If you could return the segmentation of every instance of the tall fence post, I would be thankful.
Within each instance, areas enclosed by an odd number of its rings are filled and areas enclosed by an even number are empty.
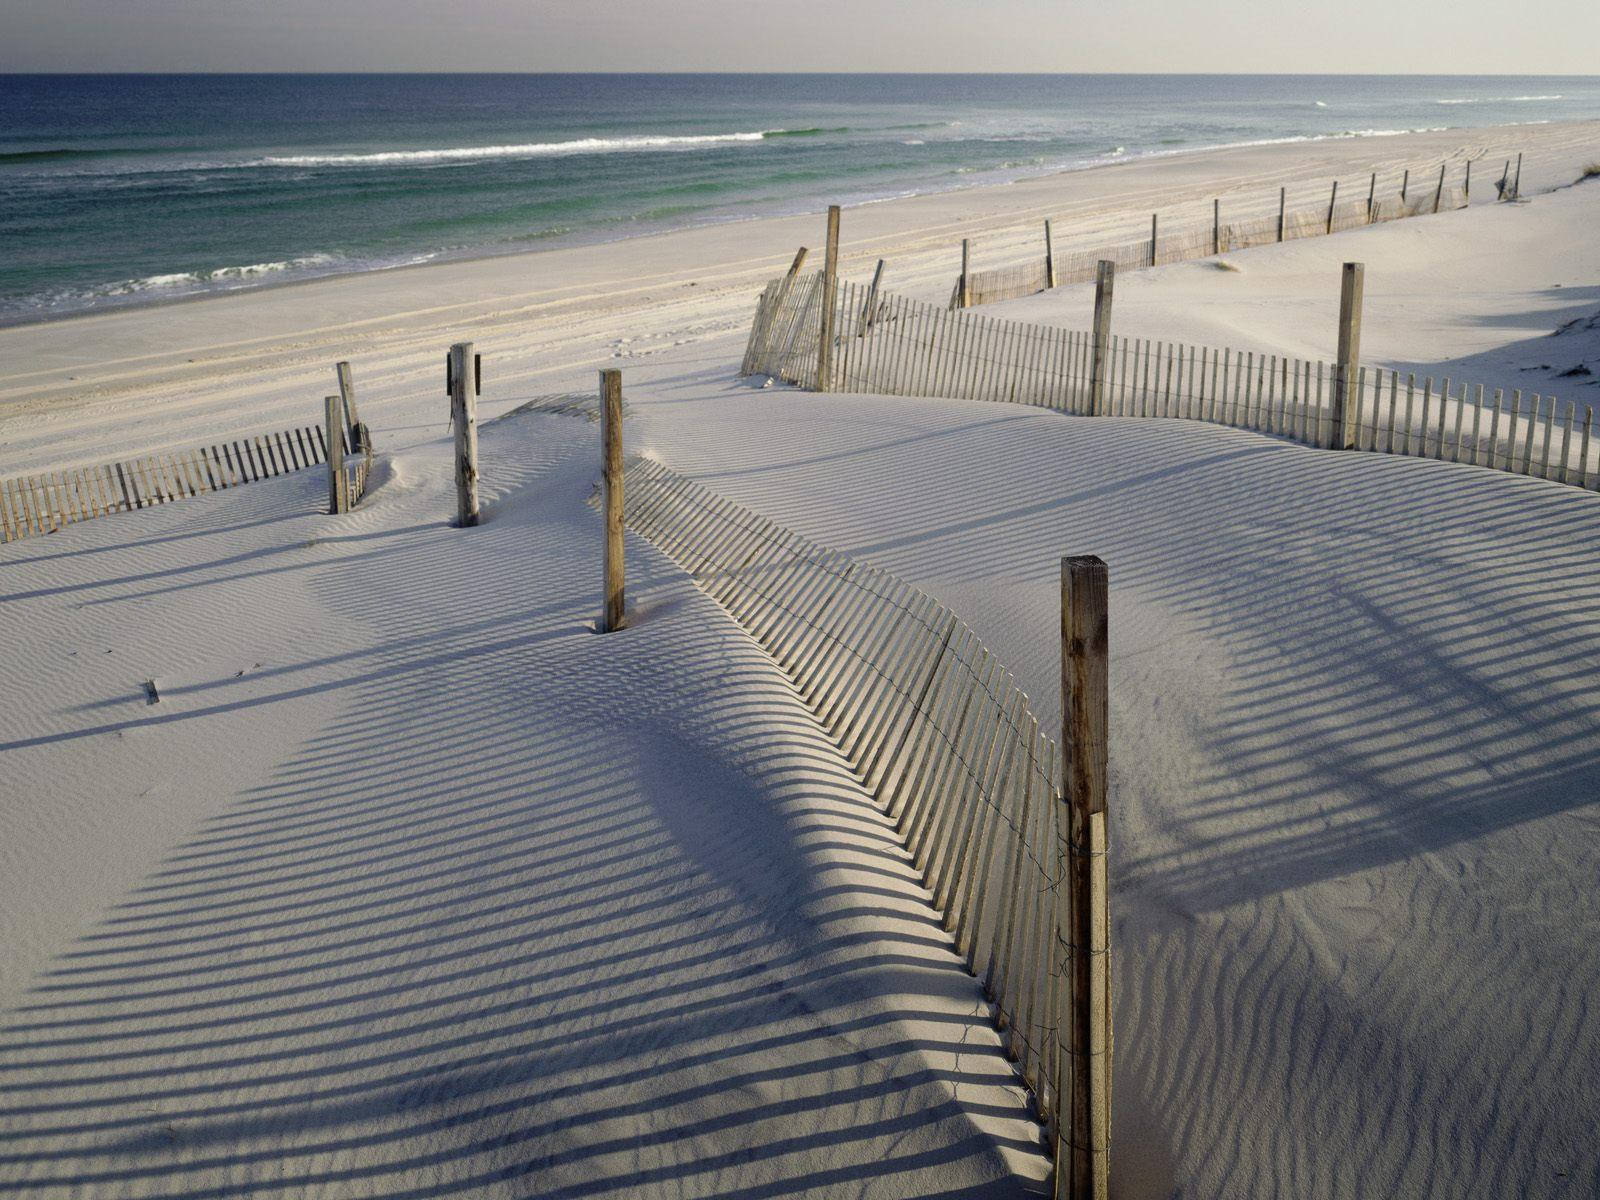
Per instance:
[[[1372,223],[1374,219],[1376,182],[1377,173],[1375,170],[1371,175],[1369,183],[1369,193],[1366,204],[1366,214],[1368,224]]]
[[[599,372],[602,426],[603,502],[605,541],[603,571],[604,599],[601,632],[606,633],[622,629],[625,619],[623,520],[622,390],[621,372],[615,368]]]
[[[824,273],[822,283],[820,339],[818,349],[818,365],[817,392],[831,391],[836,316],[840,215],[840,206],[833,205],[828,208]]]
[[[341,361],[336,364],[336,375],[343,405],[343,414],[346,427],[350,433],[351,441],[350,447],[352,452],[361,450],[360,438],[363,427],[360,421],[357,408],[351,365],[348,361]]]
[[[1150,254],[1150,264],[1153,268],[1157,264],[1158,256],[1158,215],[1153,213],[1151,219]]]
[[[1100,260],[1097,265],[1096,291],[1092,331],[1092,351],[1089,414],[1095,416],[1105,415],[1106,407],[1106,380],[1109,363],[1109,343],[1115,270],[1114,260]]]
[[[1280,243],[1284,241],[1285,231],[1286,196],[1286,187],[1280,187],[1280,198],[1277,222],[1277,239]]]
[[[1056,278],[1051,223],[1049,219],[1045,219],[1044,224],[1045,252],[1045,273],[1046,289],[1054,289],[1056,285]]]
[[[1512,187],[1512,199],[1520,199],[1520,176],[1523,158],[1523,154],[1519,152],[1517,156],[1515,178]]]
[[[1352,449],[1357,431],[1348,411],[1360,356],[1360,340],[1364,285],[1364,263],[1345,262],[1342,272],[1340,308],[1336,362],[1328,449]]]
[[[341,419],[341,398],[335,394],[325,397],[325,416],[329,489],[329,514],[347,513],[349,507],[347,481],[344,466],[344,432]]]
[[[1059,996],[1056,1059],[1071,1081],[1059,1080],[1060,1136],[1056,1150],[1056,1200],[1105,1200],[1109,1195],[1110,1109],[1113,1043],[1110,974],[1107,797],[1108,670],[1109,628],[1107,566],[1098,556],[1063,557],[1061,568],[1061,655],[1063,800],[1066,810],[1058,824],[1057,953],[1068,960],[1058,963]]]
[[[964,309],[970,306],[969,268],[970,264],[970,246],[969,239],[963,238],[961,244],[961,265],[958,288],[957,308]]]
[[[1213,255],[1221,255],[1221,245],[1220,230],[1221,226],[1220,217],[1220,198],[1214,198],[1213,215]]]
[[[461,527],[477,526],[480,518],[478,486],[478,441],[476,425],[476,359],[473,343],[458,343],[451,347],[448,360],[447,382],[451,405],[451,420],[454,432],[455,472],[457,499],[456,524]]]
[[[1472,160],[1468,158],[1465,165],[1464,192],[1464,199],[1467,204],[1470,204],[1470,192]]]
[[[1505,200],[1509,199],[1508,191],[1510,179],[1510,173],[1511,161],[1508,157],[1504,165],[1502,175],[1497,188],[1499,200]]]
[[[1406,203],[1409,183],[1409,168],[1406,168],[1403,173],[1403,177],[1400,192],[1402,204]]]
[[[1447,163],[1442,163],[1433,206],[1433,213],[1439,213],[1447,166]]]
[[[1334,229],[1335,211],[1337,200],[1338,181],[1334,180],[1332,186],[1326,228],[1326,233],[1331,235]]]

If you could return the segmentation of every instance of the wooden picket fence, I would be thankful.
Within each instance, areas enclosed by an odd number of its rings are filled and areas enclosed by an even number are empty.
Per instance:
[[[633,458],[625,471],[623,522],[679,564],[760,643],[786,672],[897,827],[954,940],[995,1006],[995,1016],[1056,1146],[1075,1048],[1060,1037],[1074,953],[1059,902],[1069,851],[1058,745],[1043,733],[1014,677],[955,614],[933,598],[884,571],[809,541],[648,459]]]
[[[1163,264],[1198,260],[1259,245],[1331,234],[1357,227],[1466,207],[1471,164],[1460,186],[1446,182],[1443,167],[1436,180],[1424,182],[1419,171],[1413,187],[1409,170],[1397,181],[1392,172],[1381,182],[1387,193],[1379,196],[1379,175],[1373,173],[1367,194],[1340,201],[1337,181],[1331,185],[1327,201],[1287,211],[1280,203],[1276,211],[1223,222],[1221,200],[1216,201],[1213,220],[1165,230],[1153,215],[1148,232],[1114,245],[1065,253],[1053,249],[1047,233],[1044,256],[1024,263],[968,273],[956,279],[949,301],[950,308],[975,306],[1035,294],[1053,287],[1094,281],[1099,261],[1113,261],[1119,270],[1143,269]],[[1264,209],[1264,202],[1248,205],[1252,210]],[[1502,181],[1499,192],[1506,194],[1507,183]]]
[[[271,478],[319,464],[327,461],[327,441],[321,425],[310,425],[120,462],[61,470],[0,481],[0,541],[8,542],[58,530],[69,524],[121,512],[132,511]],[[367,487],[371,466],[370,437],[358,438],[358,453],[347,452],[351,439],[345,436],[347,470],[353,497],[359,498]]]
[[[1334,413],[1334,369],[1325,362],[1248,351],[1110,336],[1103,355],[1104,397],[1097,413],[1092,400],[1094,341],[1089,332],[983,317],[838,282],[830,376],[820,390],[1013,402],[1084,415],[1189,419],[1259,430],[1313,445],[1426,457],[1468,463],[1591,489],[1600,488],[1600,438],[1595,437],[1593,407],[1517,389],[1512,391],[1364,366],[1350,378],[1345,412]],[[744,374],[763,374],[817,390],[824,280],[818,275],[768,284],[758,303],[744,364]]]

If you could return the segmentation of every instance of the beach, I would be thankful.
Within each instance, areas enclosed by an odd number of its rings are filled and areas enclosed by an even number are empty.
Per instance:
[[[1111,574],[1109,814],[1115,1028],[1114,1195],[1591,1195],[1600,1185],[1596,917],[1600,509],[1593,491],[1457,462],[1330,450],[1204,421],[1077,416],[1014,404],[805,391],[736,376],[758,293],[805,245],[820,268],[821,212],[716,224],[636,239],[387,270],[0,329],[0,476],[317,422],[345,359],[378,451],[372,488],[350,515],[328,515],[326,477],[317,469],[0,546],[0,594],[16,633],[0,662],[3,936],[0,1181],[43,1195],[1043,1195],[1051,1161],[989,1005],[887,817],[780,662],[659,543],[628,535],[630,628],[600,637],[599,430],[581,416],[514,410],[540,397],[594,394],[597,368],[623,371],[626,448],[949,606],[1014,676],[1042,730],[1060,731],[1060,556],[1099,554]],[[1600,180],[1576,181],[1600,155],[1600,120],[1225,148],[845,208],[840,274],[943,306],[968,238],[981,269],[1036,259],[1048,217],[1060,255],[1211,221],[1321,205],[1410,171],[1416,188],[1474,159],[1471,206],[1117,275],[1116,334],[1332,360],[1343,262],[1365,263],[1364,364],[1600,403]],[[482,528],[458,530],[444,352],[469,339],[482,355]],[[1082,283],[975,309],[977,315],[1086,330],[1095,287]],[[1494,181],[1521,154],[1521,202],[1497,203]]]

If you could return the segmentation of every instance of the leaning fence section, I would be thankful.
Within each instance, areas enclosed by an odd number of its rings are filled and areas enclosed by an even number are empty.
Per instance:
[[[58,530],[66,525],[115,513],[136,510],[274,477],[327,461],[327,445],[321,426],[313,425],[118,462],[56,471],[0,481],[0,540],[10,541]],[[368,457],[355,467],[364,490]]]
[[[1071,942],[1059,925],[1057,902],[1067,838],[1062,822],[1061,764],[1012,675],[950,609],[882,570],[817,545],[648,460],[635,458],[626,467],[624,522],[676,561],[775,658],[896,825],[962,956],[984,984],[1010,1051],[1032,1089],[1055,1145],[1062,1096],[1072,1094],[1056,1035]]]
[[[1021,403],[1077,414],[1197,420],[1266,432],[1315,446],[1354,449],[1469,463],[1591,489],[1600,489],[1600,431],[1594,430],[1594,407],[1518,389],[1509,390],[1364,366],[1349,381],[1345,406],[1335,410],[1335,366],[1324,361],[1159,340],[1110,336],[1101,351],[1099,400],[1095,393],[1096,350],[1091,333],[954,311],[839,281],[829,390]],[[803,299],[768,286],[752,329],[747,373],[762,373],[805,387],[816,387],[822,283],[819,275],[809,282]]]

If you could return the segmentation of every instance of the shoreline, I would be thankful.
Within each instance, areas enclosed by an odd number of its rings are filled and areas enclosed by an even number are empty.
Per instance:
[[[442,378],[441,355],[452,342],[473,339],[485,357],[484,415],[531,395],[589,388],[593,368],[639,366],[744,335],[761,285],[788,267],[799,244],[811,247],[810,266],[821,265],[820,218],[803,216],[749,219],[574,248],[542,250],[298,281],[0,328],[0,477],[105,461],[183,444],[316,420],[337,360],[352,362],[363,410],[379,437],[427,411]],[[1512,157],[1523,148],[1525,197],[1573,182],[1580,165],[1600,156],[1600,120],[1263,146],[1157,157],[997,185],[908,197],[846,209],[841,246],[841,275],[861,279],[886,259],[885,288],[910,298],[945,302],[958,271],[961,239],[973,238],[973,271],[1024,262],[1042,252],[1042,219],[1053,219],[1057,255],[1103,249],[1147,234],[1153,209],[1168,230],[1211,220],[1214,196],[1227,214],[1242,219],[1275,210],[1280,185],[1296,206],[1326,205],[1330,179],[1365,193],[1372,170],[1398,187],[1401,168],[1468,154]],[[1443,215],[1399,224],[1448,231],[1450,218]],[[722,346],[716,353],[734,363],[738,353]],[[1495,207],[1484,197],[1471,211]]]
[[[408,261],[297,275],[280,279],[173,295],[110,300],[65,311],[0,316],[0,331],[22,329],[90,317],[155,309],[345,279],[381,276],[397,272],[580,250],[758,222],[821,216],[825,206],[716,218],[613,236],[552,237],[548,246],[497,250],[479,246],[455,255],[447,250],[415,250],[410,256],[425,255],[424,262]],[[1541,120],[1483,125],[1448,125],[1405,130],[1368,130],[1329,134],[1291,135],[1168,149],[1147,149],[1128,154],[1103,156],[1074,165],[1053,167],[1004,178],[842,201],[849,210],[1055,181],[1118,167],[1272,147],[1374,142],[1430,135],[1466,134],[1505,130],[1574,127],[1600,122],[1599,117],[1586,121]],[[209,268],[214,271],[250,269],[226,266]],[[316,257],[321,251],[295,256],[299,259]]]

